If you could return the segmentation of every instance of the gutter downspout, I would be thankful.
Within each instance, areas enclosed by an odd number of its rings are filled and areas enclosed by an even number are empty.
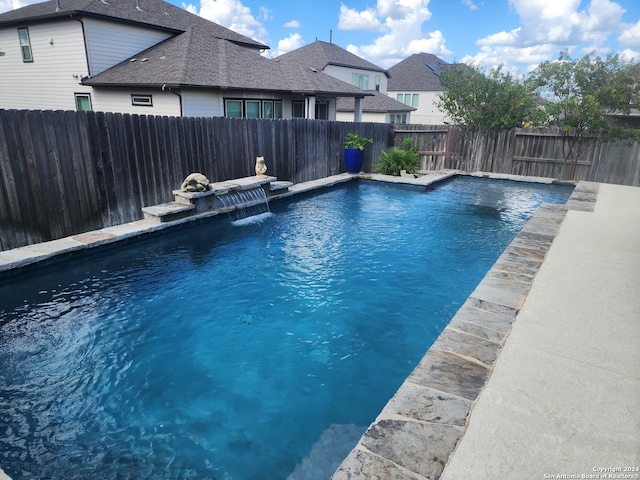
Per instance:
[[[171,93],[175,94],[179,99],[179,103],[180,117],[183,117],[183,101],[181,93],[178,92],[174,90],[170,87],[167,87],[164,83],[161,88],[162,91],[168,91]]]

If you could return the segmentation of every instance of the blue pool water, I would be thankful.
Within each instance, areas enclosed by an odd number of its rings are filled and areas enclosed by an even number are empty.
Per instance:
[[[361,182],[270,206],[274,215],[257,224],[236,227],[224,218],[69,259],[23,275],[0,278],[0,465],[12,478],[85,479],[165,478],[230,479],[286,479],[330,425],[356,425],[363,429],[372,421],[504,249],[541,202],[565,203],[571,188],[462,178],[447,182],[427,192],[387,187]]]

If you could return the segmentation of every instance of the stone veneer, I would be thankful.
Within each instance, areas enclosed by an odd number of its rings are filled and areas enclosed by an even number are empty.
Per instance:
[[[506,249],[398,390],[334,474],[332,480],[361,480],[374,478],[378,480],[435,480],[439,478],[450,456],[464,433],[467,419],[476,400],[491,374],[492,368],[525,300],[534,278],[559,230],[568,209],[593,211],[598,190],[597,183],[579,182],[566,205],[542,204]]]

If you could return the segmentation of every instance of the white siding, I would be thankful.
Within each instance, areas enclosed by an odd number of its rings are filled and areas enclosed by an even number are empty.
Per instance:
[[[83,20],[89,62],[90,74],[93,76],[170,37],[169,33],[153,29],[87,18]]]
[[[332,65],[328,65],[324,70],[325,73],[331,76],[351,85],[352,83],[352,74],[367,75],[369,76],[368,85],[368,90],[375,90],[375,80],[378,75],[380,78],[380,92],[385,93],[387,92],[387,76],[382,72],[343,67]]]
[[[183,110],[183,116],[188,117],[205,117],[224,116],[224,110],[223,101],[220,95],[217,91],[198,90],[183,90],[182,94]]]
[[[33,109],[52,109],[75,110],[75,102],[74,93],[90,93],[92,88],[79,85],[80,78],[88,74],[81,24],[73,20],[64,20],[53,23],[32,25],[28,26],[33,58],[33,63],[23,63],[16,27],[0,29],[0,51],[6,52],[0,59],[0,108]]]
[[[378,123],[389,123],[388,114],[384,113],[370,112],[363,112],[362,117],[362,122]],[[343,111],[341,112],[337,112],[336,119],[337,121],[354,122],[354,112],[347,112]]]
[[[388,93],[391,98],[397,99],[397,94],[415,93],[419,94],[419,98],[417,110],[411,113],[411,119],[410,123],[414,124],[435,125],[443,125],[447,119],[446,115],[438,109],[437,105],[439,92],[437,91],[421,91],[417,92],[401,91],[391,91]]]
[[[98,111],[126,113],[144,115],[167,116],[180,116],[180,98],[176,94],[158,89],[131,89],[95,88],[92,93],[93,110]],[[138,106],[132,105],[131,94],[152,95],[153,106]]]

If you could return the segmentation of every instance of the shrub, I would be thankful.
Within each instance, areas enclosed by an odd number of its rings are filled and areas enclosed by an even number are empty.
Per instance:
[[[417,171],[419,164],[419,155],[413,143],[412,139],[405,139],[402,143],[401,147],[392,147],[380,153],[379,159],[375,167],[376,171],[382,174],[399,176],[402,170],[412,174]]]

